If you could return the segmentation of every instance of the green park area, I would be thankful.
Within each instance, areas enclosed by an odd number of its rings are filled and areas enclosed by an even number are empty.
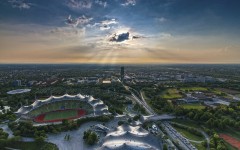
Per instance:
[[[183,136],[188,139],[191,144],[195,146],[198,150],[203,150],[207,149],[203,146],[202,142],[204,142],[205,138],[198,130],[199,128],[199,126],[198,126],[194,123],[190,121],[188,125],[188,123],[186,124],[173,123],[172,126]],[[178,119],[177,119],[173,122],[178,122]],[[192,123],[193,125],[193,126],[191,125]]]
[[[178,132],[182,134],[182,135],[190,140],[199,141],[203,141],[204,139],[204,137],[203,136],[199,136],[194,134],[189,131],[188,131],[185,129],[177,127],[174,127]]]
[[[181,106],[185,109],[194,109],[201,110],[205,108],[205,106],[200,103],[195,103],[191,104],[183,104],[179,105]]]
[[[181,95],[183,94],[180,94],[178,90],[174,88],[169,88],[171,89],[167,89],[160,93],[160,97],[164,99],[176,99],[184,97]]]
[[[190,143],[194,145],[198,150],[203,150],[207,149],[200,143],[204,141],[204,137],[203,136],[199,136],[194,134],[189,131],[188,131],[185,129],[177,127],[174,127],[176,130],[186,138],[189,139]]]
[[[200,127],[199,123],[195,122],[196,121],[185,119],[173,119],[172,122],[177,123],[184,125],[189,126],[196,128],[200,128]]]
[[[225,141],[224,142],[225,146],[226,144],[227,150],[238,150],[238,148],[234,147]]]

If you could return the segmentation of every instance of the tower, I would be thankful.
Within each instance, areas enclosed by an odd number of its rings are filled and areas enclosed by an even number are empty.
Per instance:
[[[124,82],[124,67],[121,67],[121,82]]]

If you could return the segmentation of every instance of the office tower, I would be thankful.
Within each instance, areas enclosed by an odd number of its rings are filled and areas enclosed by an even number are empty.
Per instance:
[[[124,82],[124,67],[121,67],[121,82]]]

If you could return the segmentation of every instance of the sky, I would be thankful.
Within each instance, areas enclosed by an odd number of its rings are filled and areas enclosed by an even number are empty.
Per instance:
[[[215,64],[216,63],[240,63],[240,0],[0,0],[0,63],[61,63],[128,64],[161,64],[172,63],[176,64],[193,63]]]

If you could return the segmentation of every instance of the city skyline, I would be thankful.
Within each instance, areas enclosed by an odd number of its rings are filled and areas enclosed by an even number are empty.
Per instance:
[[[240,13],[238,7],[240,3],[236,0],[226,1],[228,0],[198,1],[184,0],[180,1],[176,0],[153,0],[149,1],[143,0],[52,0],[48,1],[28,0],[9,0],[0,3],[0,63],[36,63],[53,64],[57,63],[118,64],[154,64],[171,63],[175,64],[190,63],[203,64],[228,63],[240,63],[240,44],[239,31],[240,22],[237,18]]]

